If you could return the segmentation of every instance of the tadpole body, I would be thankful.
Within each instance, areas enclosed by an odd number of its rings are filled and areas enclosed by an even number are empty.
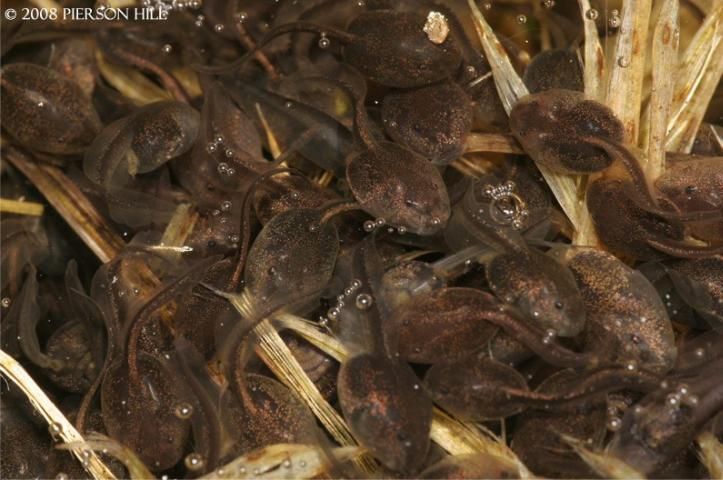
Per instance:
[[[3,128],[22,145],[43,152],[55,154],[80,154],[91,144],[101,128],[101,122],[90,99],[78,84],[53,70],[33,64],[15,63],[3,67],[1,79],[3,99],[2,106]]]

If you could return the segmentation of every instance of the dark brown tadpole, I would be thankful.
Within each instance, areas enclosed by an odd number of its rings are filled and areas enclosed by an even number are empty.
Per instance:
[[[90,99],[77,83],[51,69],[32,64],[14,63],[3,67],[0,79],[3,99],[2,108],[3,128],[22,145],[33,150],[55,154],[81,154],[91,143],[102,127],[101,122]]]
[[[397,142],[413,150],[437,164],[448,164],[463,153],[467,137],[471,129],[473,120],[472,101],[458,84],[451,82],[444,82],[411,90],[390,93],[386,95],[382,103],[382,118],[386,132]]]
[[[408,88],[426,85],[445,79],[454,73],[461,63],[462,56],[451,35],[439,44],[431,41],[424,29],[427,20],[425,14],[414,12],[403,12],[391,10],[372,10],[358,15],[349,25],[346,31],[302,21],[281,25],[270,31],[259,44],[257,48],[261,48],[275,38],[286,33],[302,31],[317,33],[328,42],[334,39],[344,44],[343,55],[346,62],[357,69],[369,79],[382,85],[400,88]],[[217,73],[235,70],[253,57],[255,50],[233,63],[222,67],[199,67],[199,70]]]
[[[568,266],[572,271],[581,292],[587,313],[587,321],[581,337],[586,349],[606,358],[609,363],[630,366],[632,370],[639,368],[661,373],[665,373],[672,368],[677,354],[672,326],[665,307],[655,289],[641,273],[630,268],[611,254],[590,249],[566,252]]]
[[[423,465],[429,445],[429,430],[431,423],[431,402],[421,390],[421,385],[415,374],[407,364],[395,363],[379,355],[365,353],[355,356],[342,364],[338,378],[338,394],[342,410],[353,432],[360,440],[383,465],[392,470],[413,473]]]
[[[450,412],[462,418],[473,421],[489,420],[503,418],[516,414],[525,408],[525,401],[515,401],[506,390],[513,389],[519,392],[527,389],[527,383],[522,375],[512,367],[487,358],[479,359],[473,356],[457,363],[433,365],[426,373],[424,383],[426,389],[433,400]]]
[[[365,92],[359,92],[352,94],[355,98],[355,133],[361,149],[347,157],[346,178],[352,193],[362,209],[387,224],[421,235],[432,235],[446,226],[450,214],[450,202],[446,187],[439,170],[426,159],[412,151],[396,143],[385,141],[378,141],[374,136],[372,126],[364,105]],[[351,88],[343,87],[351,92]]]
[[[600,171],[610,166],[614,159],[598,147],[580,140],[584,137],[599,137],[620,143],[623,138],[623,126],[610,109],[599,103],[586,99],[583,93],[571,90],[553,89],[524,97],[514,107],[510,113],[510,128],[525,150],[534,160],[558,172],[580,174]]]

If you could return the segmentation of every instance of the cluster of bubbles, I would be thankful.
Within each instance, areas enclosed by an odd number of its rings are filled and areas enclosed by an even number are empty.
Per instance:
[[[507,181],[499,185],[486,185],[483,191],[484,195],[491,200],[488,206],[488,210],[491,217],[495,222],[504,225],[509,225],[518,230],[524,227],[526,218],[529,216],[529,212],[523,199],[515,193],[516,184],[512,181]]]
[[[542,343],[546,345],[547,345],[553,342],[557,335],[557,332],[553,329],[547,329],[542,339]]]
[[[666,403],[670,408],[676,409],[683,405],[691,406],[692,407],[698,404],[698,397],[690,392],[689,386],[681,384],[672,392],[666,397]]]
[[[341,311],[346,305],[347,300],[354,296],[354,306],[360,310],[367,310],[373,305],[373,297],[366,293],[355,294],[361,288],[362,284],[361,280],[355,279],[344,291],[344,292],[336,297],[336,302],[328,311],[326,317],[320,317],[320,324],[324,326],[328,325],[328,320],[336,320],[341,313]]]

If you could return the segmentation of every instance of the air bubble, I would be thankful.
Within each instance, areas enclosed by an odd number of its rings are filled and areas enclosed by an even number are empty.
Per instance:
[[[238,22],[239,23],[243,23],[248,18],[248,14],[246,12],[242,11],[236,14],[236,18]]]
[[[61,435],[63,431],[62,426],[60,423],[56,422],[52,422],[49,426],[48,428],[49,432],[53,438],[57,440],[60,435]]]
[[[527,22],[527,18],[526,15],[521,14],[516,17],[516,19],[517,23],[521,24],[525,24]]]
[[[597,19],[599,17],[599,13],[596,9],[592,9],[592,8],[588,10],[587,9],[586,15],[585,13],[586,18],[593,21]]]
[[[627,58],[620,56],[617,61],[618,65],[622,68],[626,68],[629,66],[630,62]]]
[[[374,221],[370,220],[366,221],[365,221],[363,225],[363,229],[367,232],[369,232],[373,231],[376,227],[376,225]]]
[[[607,420],[607,428],[611,431],[615,431],[619,430],[622,424],[621,418],[617,417],[613,417]]]
[[[7,297],[4,297],[0,302],[2,306],[2,307],[7,308],[11,305],[11,299]]]
[[[209,143],[206,148],[207,152],[210,153],[214,153],[217,151],[218,147],[216,143]]]
[[[555,1],[553,0],[543,0],[542,3],[542,4],[545,8],[550,9],[554,7],[555,5]]]
[[[367,310],[372,306],[373,302],[373,298],[370,294],[362,293],[356,297],[355,304],[358,309],[363,310]]]
[[[174,413],[177,418],[184,420],[191,418],[193,411],[193,406],[188,403],[184,403],[177,404],[174,410]]]
[[[195,471],[199,470],[203,468],[205,463],[204,459],[202,455],[194,452],[189,454],[185,457],[184,462],[185,466],[190,470]]]
[[[319,48],[324,49],[328,48],[329,47],[331,42],[325,34],[322,34],[318,42],[318,44]]]
[[[219,24],[214,25],[214,31],[218,33],[222,32],[224,29],[225,28],[224,25],[219,23]]]
[[[618,10],[614,10],[611,12],[611,16],[608,20],[608,24],[610,28],[618,28],[621,24],[621,19],[620,19]]]

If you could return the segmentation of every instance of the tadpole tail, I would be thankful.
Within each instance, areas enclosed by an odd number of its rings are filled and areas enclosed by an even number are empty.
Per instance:
[[[659,238],[651,238],[645,240],[649,245],[655,249],[674,257],[683,258],[703,258],[715,255],[723,254],[723,245],[695,245],[681,241]]]
[[[274,28],[265,35],[258,43],[255,48],[247,52],[240,58],[228,64],[216,66],[198,65],[192,66],[197,72],[207,74],[229,74],[237,70],[256,55],[255,54],[277,37],[284,34],[298,32],[308,32],[330,37],[335,38],[340,41],[346,43],[354,41],[356,37],[341,30],[331,27],[322,26],[312,22],[301,21],[280,25]]]
[[[658,386],[662,377],[650,372],[642,370],[630,370],[625,367],[613,367],[596,371],[568,392],[561,394],[548,394],[519,389],[505,389],[507,393],[515,400],[524,402],[528,407],[533,408],[551,409],[572,406],[597,396],[624,389],[642,392],[650,392]]]

